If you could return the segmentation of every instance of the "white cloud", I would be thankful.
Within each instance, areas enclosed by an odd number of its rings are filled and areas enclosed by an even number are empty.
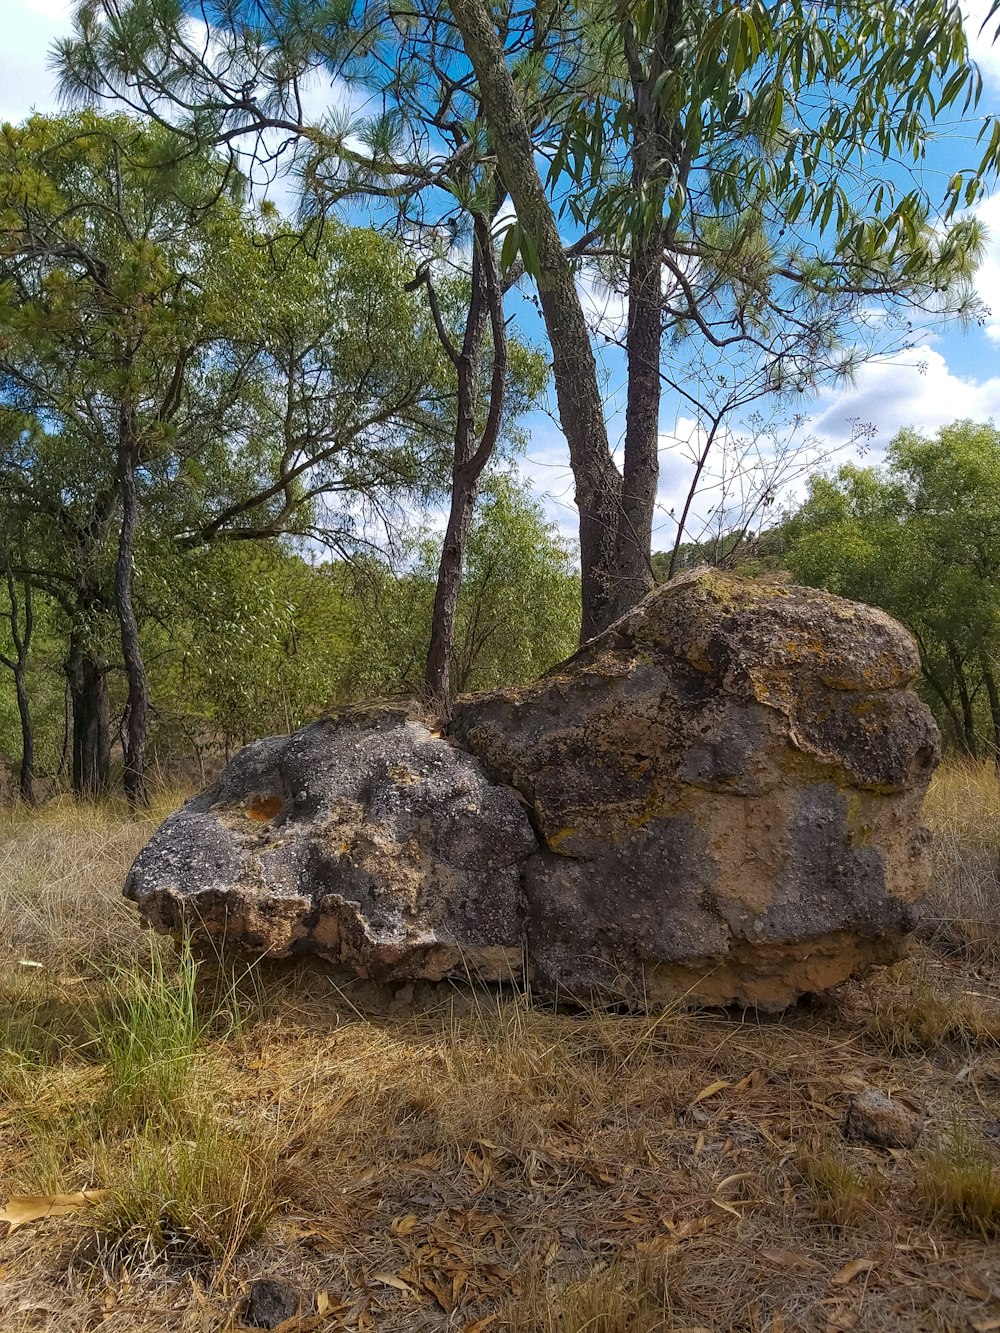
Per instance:
[[[835,446],[850,442],[855,422],[870,423],[876,430],[872,449],[876,457],[899,430],[907,426],[929,433],[954,420],[967,417],[980,421],[1000,416],[1000,375],[981,380],[956,374],[939,351],[927,344],[894,357],[868,363],[861,368],[852,387],[823,390],[812,412],[811,429],[825,441]]]
[[[975,284],[977,292],[988,308],[985,325],[985,333],[992,341],[1000,342],[1000,192],[987,197],[974,211],[987,230],[987,249],[986,256],[976,275]]]
[[[961,6],[971,55],[979,67],[985,79],[994,84],[1000,84],[1000,43],[994,43],[994,37],[1000,22],[1000,14],[987,21],[993,0],[962,0]]]
[[[53,41],[71,32],[72,0],[3,0],[3,42],[0,48],[0,121],[20,121],[32,111],[49,112],[57,109],[56,79],[48,66],[48,53]]]

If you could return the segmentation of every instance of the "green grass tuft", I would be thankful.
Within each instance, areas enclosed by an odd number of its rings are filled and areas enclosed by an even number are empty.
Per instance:
[[[990,1237],[1000,1235],[1000,1166],[984,1148],[972,1141],[964,1127],[956,1124],[947,1143],[927,1153],[916,1167],[916,1185],[918,1197],[930,1215]]]

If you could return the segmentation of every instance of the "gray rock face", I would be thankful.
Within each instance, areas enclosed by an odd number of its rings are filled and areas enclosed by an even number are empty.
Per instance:
[[[918,811],[939,751],[930,713],[907,687],[919,665],[910,636],[884,613],[815,591],[700,570],[656,590],[636,609],[535,684],[459,700],[448,740],[400,708],[354,709],[288,737],[261,741],[242,750],[214,785],[170,818],[135,862],[126,890],[154,926],[173,932],[184,922],[241,950],[280,956],[311,950],[373,978],[509,977],[526,970],[542,992],[659,1003],[679,998],[780,1008],[804,992],[823,990],[866,966],[899,957],[927,883],[927,842]]]
[[[197,933],[241,951],[278,957],[309,951],[352,967],[360,976],[381,979],[466,975],[494,981],[522,974],[520,891],[521,865],[537,848],[530,824],[513,790],[487,782],[476,760],[399,709],[381,708],[316,723],[291,736],[258,741],[239,752],[215,784],[169,817],[132,866],[125,891],[155,928],[173,933],[186,921]]]

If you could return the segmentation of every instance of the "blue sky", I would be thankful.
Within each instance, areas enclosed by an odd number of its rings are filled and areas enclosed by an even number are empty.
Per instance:
[[[984,326],[966,330],[948,328],[921,338],[915,350],[863,366],[853,386],[824,390],[815,401],[803,405],[811,420],[798,432],[815,440],[806,463],[826,458],[826,467],[835,461],[857,459],[858,451],[852,440],[857,420],[871,425],[876,433],[865,441],[865,461],[877,461],[884,446],[905,425],[928,431],[958,417],[1000,421],[1000,186],[977,210],[989,232],[988,254],[976,283],[991,313]],[[57,107],[54,82],[46,64],[51,41],[69,31],[70,0],[0,0],[0,119],[18,121],[32,110],[51,111]],[[576,521],[564,442],[551,416],[539,413],[532,422],[531,445],[521,465],[528,482],[544,497],[548,512],[570,536],[575,532]],[[976,34],[991,0],[965,0],[970,36],[985,82],[984,98],[973,119],[956,129],[939,151],[942,170],[968,165],[974,158],[974,139],[983,112],[1000,112],[1000,48]],[[675,529],[670,510],[678,511],[692,470],[688,457],[693,426],[682,409],[667,403],[663,420],[662,475],[654,547],[670,546]],[[702,523],[711,523],[719,487],[697,505],[692,535],[698,535]],[[614,434],[614,403],[624,389],[613,371],[608,383]],[[792,490],[801,489],[801,467],[787,473]],[[772,466],[773,446],[759,449],[765,467]],[[739,506],[735,489],[729,501]],[[604,299],[595,293],[595,306]]]

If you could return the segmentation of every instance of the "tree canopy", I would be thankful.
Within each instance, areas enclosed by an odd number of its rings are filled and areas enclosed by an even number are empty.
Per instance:
[[[705,380],[759,378],[761,394],[796,392],[849,370],[887,336],[905,342],[912,312],[974,314],[968,279],[981,245],[980,231],[968,218],[942,226],[939,215],[976,201],[992,177],[1000,150],[1000,127],[987,120],[979,157],[934,196],[921,167],[944,116],[975,107],[982,83],[970,60],[960,10],[948,0],[750,4],[716,0],[648,0],[627,6],[505,3],[495,11],[478,0],[417,0],[404,6],[300,4],[291,0],[203,0],[192,7],[173,0],[88,0],[78,6],[75,36],[59,45],[58,62],[68,94],[114,99],[145,115],[171,121],[196,144],[209,142],[253,155],[266,170],[293,153],[315,209],[364,200],[373,219],[403,219],[415,241],[459,227],[464,215],[488,216],[499,185],[514,205],[501,258],[533,277],[551,346],[557,403],[575,477],[580,518],[584,635],[605,625],[651,586],[651,530],[657,483],[661,375],[691,394],[690,355]],[[620,285],[628,308],[624,339],[629,385],[623,458],[613,456],[595,354],[575,279],[584,259]],[[342,108],[314,114],[316,83],[373,90],[383,112],[353,117]],[[899,324],[871,320],[872,306],[897,312]]]
[[[139,622],[167,612],[157,597],[199,547],[297,540],[347,557],[383,546],[394,528],[412,525],[411,509],[447,492],[455,405],[454,375],[435,326],[461,319],[461,282],[441,282],[436,318],[422,292],[408,289],[411,270],[405,250],[388,236],[334,222],[292,228],[272,209],[248,209],[230,164],[210,152],[184,154],[169,129],[86,111],[62,118],[36,117],[0,132],[0,502],[13,636],[8,667],[20,681],[18,638],[33,592],[45,594],[66,627],[65,671],[73,720],[73,780],[81,793],[107,789],[113,740],[108,685],[118,651],[128,686],[122,733],[129,793],[141,800],[149,693]],[[517,418],[543,382],[538,358],[512,339],[497,427],[501,443],[517,441]]]

